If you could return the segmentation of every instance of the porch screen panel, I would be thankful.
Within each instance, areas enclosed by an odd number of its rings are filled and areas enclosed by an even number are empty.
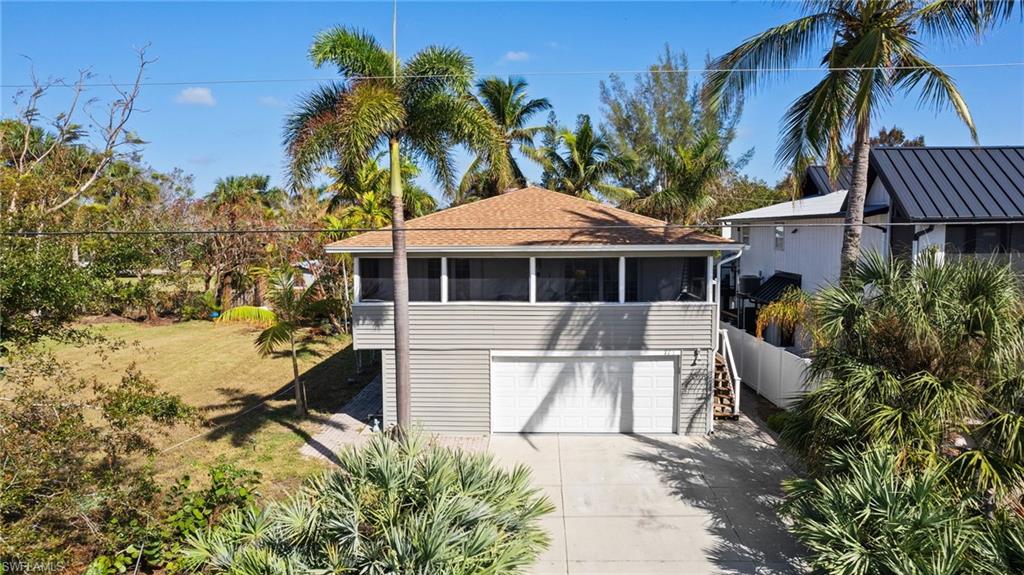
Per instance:
[[[681,301],[704,301],[706,297],[706,271],[707,261],[706,257],[651,257],[647,258],[626,258],[626,302]]]
[[[448,258],[449,301],[529,301],[529,258]]]
[[[548,302],[618,302],[618,258],[536,258],[537,301]]]
[[[359,258],[361,301],[394,301],[393,271],[393,263],[391,258]],[[409,281],[409,301],[432,301],[439,302],[441,299],[440,258],[408,258],[407,262]]]

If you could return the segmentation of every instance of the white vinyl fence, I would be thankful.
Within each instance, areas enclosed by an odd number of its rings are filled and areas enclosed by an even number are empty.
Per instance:
[[[755,337],[734,326],[722,323],[728,334],[739,374],[743,382],[776,405],[786,409],[805,391],[806,367],[811,363],[809,359],[800,357]]]

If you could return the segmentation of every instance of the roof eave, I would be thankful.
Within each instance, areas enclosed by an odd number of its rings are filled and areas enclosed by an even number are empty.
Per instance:
[[[736,242],[720,242],[716,243],[653,244],[595,244],[573,245],[569,244],[545,245],[447,246],[407,246],[407,253],[552,253],[617,251],[640,252],[706,251],[742,251],[743,245]],[[329,245],[324,248],[327,253],[338,254],[392,254],[392,246],[345,246]]]

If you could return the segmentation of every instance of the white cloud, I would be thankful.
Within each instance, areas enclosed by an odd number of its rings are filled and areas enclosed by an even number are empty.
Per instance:
[[[203,87],[189,87],[184,89],[176,96],[175,101],[180,104],[191,105],[196,105],[212,107],[216,104],[215,100],[210,89]]]
[[[527,51],[507,51],[502,57],[502,61],[509,62],[516,62],[525,61],[529,59],[530,55]]]
[[[285,102],[277,97],[271,96],[262,96],[258,98],[258,103],[263,106],[268,107],[285,107]]]

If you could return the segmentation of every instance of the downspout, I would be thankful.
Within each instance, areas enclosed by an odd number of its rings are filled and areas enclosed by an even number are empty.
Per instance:
[[[714,289],[712,293],[715,305],[715,312],[713,326],[713,342],[712,353],[710,358],[711,380],[711,392],[709,395],[707,411],[709,420],[707,425],[708,433],[713,433],[714,429],[714,379],[715,359],[719,350],[720,338],[720,321],[721,311],[720,307],[721,297],[721,272],[724,265],[737,260],[741,257],[743,252],[747,247],[742,245],[733,255],[722,259],[717,263],[714,281]]]

